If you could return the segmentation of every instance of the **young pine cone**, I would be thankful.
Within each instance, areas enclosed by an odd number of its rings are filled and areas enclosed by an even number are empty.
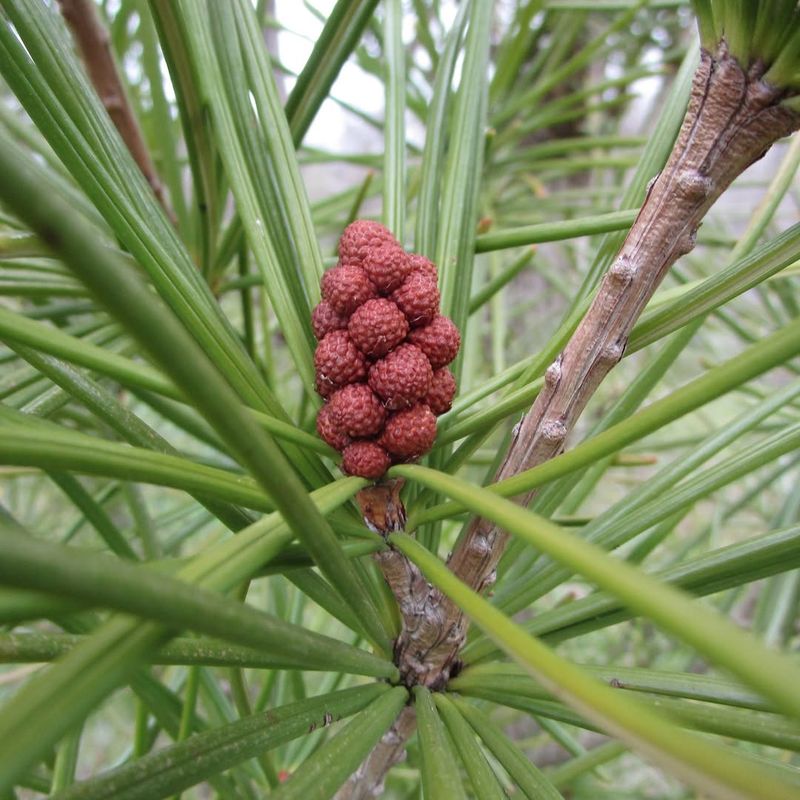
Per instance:
[[[313,310],[311,322],[318,344],[315,354],[316,388],[325,401],[317,417],[317,430],[321,438],[343,454],[342,467],[343,472],[377,481],[391,465],[418,459],[432,447],[436,433],[435,417],[450,409],[456,389],[455,378],[446,366],[456,357],[461,338],[453,322],[439,313],[438,271],[432,262],[420,255],[406,253],[389,231],[379,223],[359,219],[347,227],[339,240],[339,263],[322,277],[322,302]]]

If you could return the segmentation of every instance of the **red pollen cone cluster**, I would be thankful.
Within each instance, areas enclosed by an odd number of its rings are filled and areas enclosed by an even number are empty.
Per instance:
[[[371,479],[379,479],[391,464],[416,460],[432,447],[436,434],[436,416],[450,409],[457,385],[447,365],[457,356],[461,337],[453,322],[439,313],[438,273],[434,264],[422,256],[407,253],[384,226],[374,221],[358,220],[346,227],[339,241],[339,263],[324,274],[321,282],[322,300],[312,313],[312,327],[318,342],[315,358],[317,392],[326,400],[317,417],[317,430],[321,438],[343,455],[342,470],[348,474]]]

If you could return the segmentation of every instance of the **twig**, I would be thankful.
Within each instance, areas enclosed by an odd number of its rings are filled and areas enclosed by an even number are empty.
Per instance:
[[[167,198],[165,188],[157,173],[119,76],[110,46],[110,36],[100,20],[94,0],[58,0],[61,12],[71,30],[91,81],[108,114],[156,197],[174,225],[176,218]]]
[[[652,182],[644,202],[612,267],[602,280],[595,299],[567,345],[546,372],[543,389],[518,428],[496,479],[500,481],[552,458],[563,450],[566,438],[599,384],[622,356],[632,327],[672,264],[694,247],[696,232],[710,206],[740,173],[764,154],[774,142],[800,127],[800,115],[780,103],[783,94],[760,79],[764,71],[757,65],[746,74],[722,45],[715,55],[703,50],[682,128],[666,167]],[[375,556],[398,602],[404,626],[395,644],[395,661],[407,686],[419,683],[435,689],[443,688],[459,667],[458,655],[465,638],[467,623],[461,610],[427,581],[401,554],[389,549]],[[447,563],[451,570],[473,588],[482,592],[494,582],[495,570],[509,535],[488,520],[475,519]],[[338,796],[339,800],[375,797],[386,773],[413,727],[411,710],[405,737],[392,729],[387,743],[380,743]],[[367,525],[384,534],[404,527],[406,516],[399,497],[400,484],[392,483],[361,491],[359,498]],[[514,498],[520,505],[528,505],[535,492]]]
[[[646,198],[613,265],[603,279],[595,299],[564,350],[547,370],[543,389],[519,426],[496,480],[502,480],[551,459],[563,450],[566,437],[604,377],[621,358],[633,326],[671,265],[694,247],[696,232],[710,206],[741,172],[764,155],[773,143],[800,127],[800,115],[780,103],[784,94],[761,80],[763,70],[757,65],[746,74],[722,44],[715,55],[703,50],[693,83],[690,101],[679,136],[667,165],[651,184]],[[398,655],[400,671],[415,670],[420,653],[425,653],[423,668],[416,671],[424,683],[452,670],[467,628],[462,612],[436,589],[425,594],[421,622]],[[509,535],[488,520],[475,519],[447,563],[451,570],[473,588],[482,592],[494,582],[495,570]],[[535,492],[514,498],[521,506],[529,504]]]
[[[356,772],[352,774],[348,780],[335,795],[334,800],[370,800],[383,796],[384,778],[391,767],[403,759],[406,742],[416,728],[416,715],[413,706],[406,706],[402,711],[393,725],[382,738]]]
[[[403,758],[406,742],[416,728],[416,715],[412,706],[407,706],[361,765],[336,794],[334,800],[368,800],[382,795],[385,776],[391,767]],[[356,496],[366,525],[385,538],[391,533],[404,530],[406,519],[405,510],[399,495],[404,483],[402,479],[393,479],[361,490]],[[419,580],[424,580],[418,570],[401,554],[391,548],[373,555],[397,601],[403,620],[403,631],[414,624],[415,598],[420,592]]]
[[[428,651],[444,644],[436,639],[420,650],[419,632],[423,630],[444,635],[438,601],[439,595],[427,581],[417,567],[398,551],[390,547],[373,555],[396,600],[402,619],[402,630],[394,646],[396,658],[401,670],[401,679],[410,688],[418,682],[434,690],[443,689],[448,677],[434,667],[430,671],[426,661]],[[385,538],[391,533],[404,530],[406,519],[404,506],[400,498],[403,479],[393,479],[362,490],[356,496],[366,525]],[[406,654],[403,659],[398,656],[402,653]],[[412,641],[417,647],[411,647]]]

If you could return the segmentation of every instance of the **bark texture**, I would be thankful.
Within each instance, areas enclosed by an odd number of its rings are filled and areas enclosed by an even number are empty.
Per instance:
[[[564,350],[547,369],[543,389],[518,428],[505,461],[496,477],[500,481],[560,454],[567,435],[604,377],[622,357],[631,329],[671,265],[694,247],[697,228],[713,203],[740,173],[764,154],[774,142],[798,128],[799,116],[779,104],[782,93],[762,82],[757,72],[748,76],[723,48],[715,58],[704,51],[695,77],[686,116],[669,161],[650,186],[646,198],[615,261],[603,279],[593,303]],[[487,522],[475,519],[462,545],[455,551],[449,563],[452,569],[473,587],[483,588],[497,563],[508,535]],[[533,493],[515,499],[527,505]]]
[[[641,209],[609,271],[602,280],[594,300],[571,339],[545,373],[543,389],[518,427],[496,480],[504,480],[562,453],[568,434],[604,377],[621,359],[634,324],[672,264],[694,247],[697,229],[708,210],[730,183],[752,163],[762,157],[774,142],[800,127],[800,115],[781,104],[784,92],[763,82],[764,66],[756,64],[746,73],[722,44],[716,53],[702,52],[683,124],[666,167],[651,183]],[[403,629],[395,644],[395,658],[407,686],[419,683],[433,689],[443,688],[459,667],[458,655],[465,638],[467,622],[460,609],[421,576],[418,570],[398,553],[390,549],[377,557],[383,573],[397,598],[403,619]],[[494,583],[496,567],[509,535],[489,521],[475,518],[447,563],[451,570],[475,590],[484,591]],[[405,515],[394,498],[393,524],[400,525]],[[513,498],[520,506],[529,504],[536,492]],[[355,794],[346,797],[369,797],[375,795]]]
[[[773,143],[800,127],[800,115],[780,104],[784,92],[763,82],[763,66],[756,64],[747,74],[727,52],[724,42],[714,55],[704,50],[694,78],[688,109],[671,155],[663,171],[652,181],[643,204],[614,263],[603,278],[593,302],[568,344],[546,371],[543,389],[516,430],[506,458],[495,478],[498,482],[547,461],[564,451],[565,439],[600,383],[622,357],[633,326],[672,264],[694,247],[697,228],[712,205],[737,176],[766,153]],[[419,599],[425,610],[419,617],[424,623],[405,637],[406,643],[399,655],[401,672],[416,671],[420,683],[439,681],[453,669],[468,626],[461,611],[436,589],[430,589]],[[489,521],[475,518],[447,563],[451,570],[475,590],[484,591],[493,584],[497,565],[509,535]],[[529,505],[535,491],[513,499],[521,505]]]
[[[416,716],[413,706],[406,706],[400,714],[393,725],[382,738],[356,772],[352,774],[348,780],[335,795],[334,800],[369,800],[380,797],[383,793],[385,777],[391,767],[400,762],[405,757],[405,743],[416,727]]]
[[[135,116],[126,95],[111,51],[109,34],[100,20],[94,0],[58,0],[60,10],[70,29],[92,84],[108,114],[160,204],[174,225],[176,217],[169,204],[164,186],[156,171]]]
[[[427,663],[428,651],[445,646],[450,631],[445,628],[437,593],[416,567],[401,554],[390,547],[384,551],[376,553],[374,557],[397,602],[402,620],[401,632],[395,643],[395,659],[401,670],[402,681],[409,687],[420,683],[434,690],[443,689],[449,676],[435,666]],[[399,495],[404,482],[396,479],[362,490],[357,497],[366,524],[385,538],[391,533],[405,530],[405,510]],[[424,632],[433,632],[439,637],[424,646],[419,635]],[[452,644],[460,646],[461,640]]]

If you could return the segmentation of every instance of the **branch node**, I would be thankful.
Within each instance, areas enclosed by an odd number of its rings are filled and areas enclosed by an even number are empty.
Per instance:
[[[697,228],[686,232],[678,239],[676,246],[676,252],[681,255],[685,255],[693,250],[696,244]]]
[[[624,255],[620,255],[614,262],[608,272],[609,279],[615,284],[623,287],[628,285],[634,278],[636,271],[636,266],[628,256]]]
[[[561,420],[556,419],[544,422],[541,429],[542,437],[549,443],[553,445],[561,445],[565,440],[568,432],[565,423]]]
[[[482,534],[475,537],[470,544],[470,548],[473,553],[479,557],[484,557],[488,555],[492,552],[492,545],[487,535]]]
[[[556,387],[561,379],[562,369],[562,357],[560,354],[556,359],[547,369],[544,376],[545,384],[552,389]],[[518,425],[521,426],[524,420],[524,416]],[[518,429],[514,432],[518,434]]]
[[[489,572],[486,576],[480,585],[479,590],[481,593],[492,587],[496,582],[497,576],[497,572],[496,568]]]
[[[686,170],[678,175],[677,180],[679,191],[688,202],[697,203],[705,200],[713,193],[714,187],[714,182],[710,177],[703,175],[696,170]]]
[[[609,369],[615,365],[622,359],[627,341],[623,340],[609,343],[601,351],[599,360],[604,365],[608,367]]]

